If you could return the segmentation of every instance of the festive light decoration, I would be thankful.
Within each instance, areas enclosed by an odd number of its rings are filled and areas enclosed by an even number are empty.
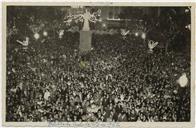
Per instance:
[[[71,24],[72,20],[73,19],[69,17],[68,20],[64,21],[64,23],[66,23],[69,27]]]
[[[191,25],[189,24],[185,26],[185,28],[191,30]]]
[[[185,9],[185,13],[188,13],[189,11],[189,9]]]
[[[38,40],[40,36],[37,32],[36,34],[35,32],[34,37],[37,41]]]
[[[141,38],[145,40],[146,38],[146,33],[142,33]]]
[[[29,44],[29,37],[26,37],[24,41],[16,40],[17,42],[24,46],[28,46]]]
[[[44,36],[48,36],[48,34],[45,30],[43,33]]]
[[[188,83],[188,79],[186,75],[186,73],[183,73],[179,78],[177,81],[177,82],[180,86],[181,87],[186,87]]]
[[[94,23],[98,21],[102,21],[103,20],[97,18],[100,17],[101,13],[101,12],[100,8],[97,12],[93,12],[91,15],[90,11],[87,10],[89,9],[86,9],[84,14],[81,14],[71,15],[65,18],[67,19],[63,22],[67,24],[66,25],[70,26],[72,21],[83,22],[83,26],[82,30],[84,31],[88,31],[90,30],[89,21]]]
[[[135,34],[136,37],[139,37],[137,36],[139,35],[137,31]]]
[[[121,35],[123,36],[125,36],[131,31],[129,30],[126,31],[125,29],[121,29]]]
[[[148,43],[148,47],[150,52],[153,52],[153,50],[158,44],[159,43],[152,40],[149,40]]]
[[[103,22],[102,27],[104,27],[105,29],[106,25],[105,22],[104,24]]]

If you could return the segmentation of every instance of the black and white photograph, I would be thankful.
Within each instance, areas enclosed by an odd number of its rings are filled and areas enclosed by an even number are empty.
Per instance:
[[[192,91],[191,83],[192,79],[191,74],[191,33],[193,29],[191,26],[191,13],[192,6],[120,6],[120,4],[115,6],[106,6],[82,5],[78,4],[70,5],[59,6],[25,5],[7,5],[5,10],[6,14],[5,33],[6,62],[5,69],[5,111],[5,122],[109,122],[191,122],[191,96]]]

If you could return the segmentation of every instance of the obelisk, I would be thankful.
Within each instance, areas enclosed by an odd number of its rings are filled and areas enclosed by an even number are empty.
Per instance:
[[[80,38],[79,49],[81,53],[90,51],[91,49],[92,33],[92,31],[90,29],[89,21],[91,17],[90,12],[86,10],[83,16],[84,21],[82,30],[80,32]]]

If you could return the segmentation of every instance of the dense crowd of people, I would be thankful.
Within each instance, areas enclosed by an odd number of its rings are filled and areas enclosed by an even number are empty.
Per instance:
[[[116,121],[120,122],[135,121],[190,121],[190,81],[185,88],[180,88],[176,81],[185,72],[190,80],[190,56],[185,53],[178,53],[172,50],[166,55],[162,48],[156,47],[154,53],[147,53],[147,45],[136,37],[123,39],[120,35],[102,35],[94,34],[92,38],[92,50],[88,53],[81,55],[79,51],[79,33],[66,32],[62,39],[55,38],[45,39],[45,41],[30,39],[29,45],[25,48],[12,39],[7,42],[7,63],[6,108],[6,121],[33,122],[44,122],[63,121],[67,122],[78,121]]]

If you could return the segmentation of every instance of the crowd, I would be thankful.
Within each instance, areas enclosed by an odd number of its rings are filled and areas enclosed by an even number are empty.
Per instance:
[[[79,54],[79,33],[66,32],[62,39],[54,38],[48,39],[44,42],[31,38],[28,47],[24,49],[22,45],[18,44],[14,39],[7,43],[7,69],[6,92],[6,121],[29,122],[41,122],[50,121],[48,122],[61,121],[69,122],[76,121],[116,121],[120,122],[147,121],[153,122],[160,121],[190,121],[190,81],[186,88],[180,88],[176,81],[185,72],[190,80],[190,56],[185,53],[178,53],[172,50],[167,54],[159,47],[155,48],[154,53],[147,53],[147,44],[138,39],[130,37],[125,40],[119,35],[100,35],[94,34],[92,40],[93,49],[88,53],[83,55]]]

